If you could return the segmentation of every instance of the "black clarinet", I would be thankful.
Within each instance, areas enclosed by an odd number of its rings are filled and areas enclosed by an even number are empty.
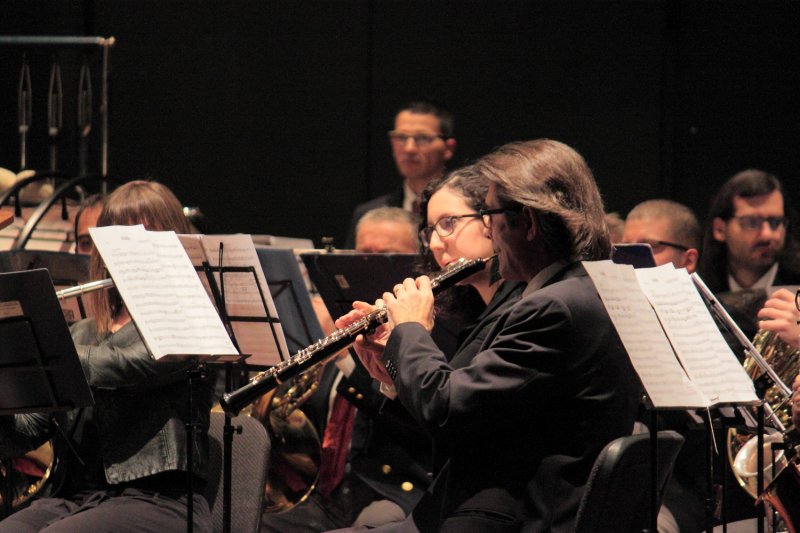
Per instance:
[[[330,356],[352,344],[359,334],[369,334],[388,320],[386,308],[381,307],[346,327],[337,330],[328,336],[299,351],[288,359],[256,375],[245,385],[236,390],[223,395],[220,404],[225,413],[231,416],[236,416],[245,407],[261,396],[277,387],[281,384],[323,362]],[[450,264],[446,270],[429,274],[432,292],[436,295],[484,268],[487,262],[496,256],[468,260],[463,258]]]

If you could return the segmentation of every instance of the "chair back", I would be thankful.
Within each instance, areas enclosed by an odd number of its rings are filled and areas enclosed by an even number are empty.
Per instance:
[[[258,533],[260,526],[270,447],[270,441],[265,428],[259,421],[248,416],[239,416],[232,419],[232,426],[241,426],[241,433],[234,433],[232,451],[231,494],[231,532],[242,533]],[[224,510],[223,481],[224,413],[211,412],[209,435],[209,478],[205,493],[211,509],[213,532],[219,533],[223,532],[223,514]]]
[[[651,445],[649,433],[620,437],[608,444],[601,452],[594,464],[578,511],[575,533],[627,533],[640,532],[650,527]],[[657,436],[658,460],[657,476],[658,480],[657,509],[660,509],[664,490],[671,475],[677,455],[684,441],[683,437],[675,431],[660,431]]]

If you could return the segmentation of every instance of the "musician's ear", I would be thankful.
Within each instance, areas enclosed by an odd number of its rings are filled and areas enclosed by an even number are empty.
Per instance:
[[[719,242],[725,242],[727,239],[727,222],[720,217],[715,217],[712,221],[712,234],[714,239]]]
[[[538,225],[538,223],[535,210],[528,206],[524,206],[521,215],[523,225],[524,224],[526,231],[526,240],[532,241],[536,237]]]

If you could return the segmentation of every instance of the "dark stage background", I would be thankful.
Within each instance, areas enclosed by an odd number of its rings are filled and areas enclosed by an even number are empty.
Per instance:
[[[473,159],[508,141],[548,136],[576,146],[593,168],[609,209],[625,214],[636,202],[653,197],[668,197],[687,204],[703,216],[711,194],[728,176],[746,167],[761,167],[778,175],[796,197],[800,79],[800,2],[598,1],[594,2],[465,0],[445,1],[375,0],[228,0],[220,3],[207,0],[3,0],[0,35],[115,35],[118,44],[111,50],[110,172],[124,178],[150,176],[171,186],[185,204],[199,206],[206,216],[206,232],[242,232],[311,237],[334,236],[341,243],[353,206],[398,184],[386,136],[399,104],[422,95],[446,101],[456,114],[458,147],[454,166]],[[50,56],[57,54],[64,70],[66,125],[74,131],[77,70],[83,51],[27,49],[32,71],[34,98],[31,167],[46,168],[46,96]],[[0,166],[19,170],[19,147],[16,117],[17,88],[22,49],[4,46],[0,53]],[[77,172],[76,133],[65,134],[61,157],[66,171]],[[98,171],[99,127],[94,123],[91,170]],[[98,53],[87,55],[97,76]],[[92,86],[98,102],[101,84],[96,76]]]

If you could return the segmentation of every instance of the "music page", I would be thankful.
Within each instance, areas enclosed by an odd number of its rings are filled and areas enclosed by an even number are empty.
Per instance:
[[[610,261],[582,262],[592,280],[607,310],[637,373],[652,403],[655,408],[700,408],[709,406],[708,400],[686,374],[678,361],[653,309],[639,286],[633,266],[615,264]]]
[[[237,354],[188,257],[174,232],[149,232],[139,225],[101,227],[89,229],[93,240],[146,345],[156,359],[166,358],[171,359],[189,356],[231,356]]]
[[[199,252],[194,249],[198,245],[202,247],[203,260],[207,261],[211,267],[219,267],[220,245],[222,245],[222,267],[253,267],[254,272],[226,272],[222,281],[218,272],[214,274],[217,285],[224,293],[227,314],[231,319],[231,327],[242,354],[251,355],[247,361],[249,365],[270,366],[282,361],[281,353],[284,357],[289,356],[284,334],[274,303],[251,237],[245,234],[217,235],[180,236],[187,248],[187,252],[196,264],[194,257],[199,257]],[[237,320],[237,317],[257,317],[271,320],[257,321]],[[193,243],[191,237],[197,237]]]
[[[671,263],[653,268],[635,270],[639,284],[655,310],[661,323],[688,375],[708,399],[711,404],[740,403],[756,402],[757,398],[751,380],[727,344],[685,269],[676,269]]]
[[[212,293],[207,276],[203,270],[198,270],[198,267],[203,267],[203,263],[207,261],[204,248],[202,242],[203,235],[197,234],[179,234],[178,237],[189,259],[194,267],[201,282],[212,304],[216,308],[216,302]]]

